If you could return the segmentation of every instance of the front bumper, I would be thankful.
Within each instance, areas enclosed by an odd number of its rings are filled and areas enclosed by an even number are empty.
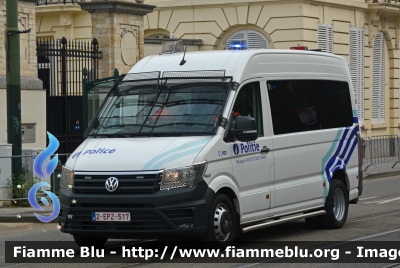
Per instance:
[[[101,236],[105,236],[109,238],[153,238],[204,234],[206,231],[207,221],[212,201],[216,193],[203,181],[192,187],[188,187],[159,191],[153,194],[133,195],[122,195],[104,194],[98,195],[80,194],[76,194],[72,191],[62,188],[59,197],[61,205],[61,210],[59,216],[59,220],[61,227],[61,231],[65,233]],[[91,212],[130,212],[131,216],[131,222],[98,222],[92,221]],[[72,200],[76,200],[74,205]]]

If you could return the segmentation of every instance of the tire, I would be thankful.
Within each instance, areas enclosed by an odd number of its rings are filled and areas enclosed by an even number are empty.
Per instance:
[[[76,234],[74,234],[73,237],[77,245],[81,247],[85,246],[86,247],[94,246],[96,248],[102,248],[107,241],[108,239],[107,237],[95,236],[87,236]]]
[[[203,240],[204,241],[210,241],[224,243],[233,240],[235,236],[236,224],[236,211],[235,211],[231,201],[226,195],[222,194],[217,194],[214,199],[208,218],[207,228],[207,232]]]
[[[322,222],[327,228],[334,229],[342,228],[346,222],[348,211],[349,202],[348,197],[348,193],[346,188],[342,182],[338,180],[332,180],[330,185],[329,192],[325,205],[326,214],[322,218]]]

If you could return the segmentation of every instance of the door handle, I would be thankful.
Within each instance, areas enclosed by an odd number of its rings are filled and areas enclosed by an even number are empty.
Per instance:
[[[269,152],[270,150],[270,148],[269,148],[265,146],[264,146],[261,151],[261,154],[265,154]]]

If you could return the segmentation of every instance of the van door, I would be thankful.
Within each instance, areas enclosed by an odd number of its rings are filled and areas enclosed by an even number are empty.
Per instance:
[[[234,118],[239,115],[248,116],[255,118],[257,124],[258,136],[257,140],[249,142],[242,142],[236,141],[231,143],[233,175],[239,187],[241,203],[242,222],[254,219],[263,218],[267,216],[271,198],[271,190],[274,174],[273,170],[274,160],[272,151],[273,147],[270,130],[265,128],[265,124],[264,119],[269,116],[265,112],[269,110],[263,107],[266,97],[265,90],[260,91],[260,81],[247,83],[240,88],[233,106],[232,114],[234,123]]]

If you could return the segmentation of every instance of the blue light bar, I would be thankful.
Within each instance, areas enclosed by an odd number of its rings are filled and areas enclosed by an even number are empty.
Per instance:
[[[247,42],[244,40],[233,40],[230,42],[229,49],[232,50],[246,50],[247,48]]]

